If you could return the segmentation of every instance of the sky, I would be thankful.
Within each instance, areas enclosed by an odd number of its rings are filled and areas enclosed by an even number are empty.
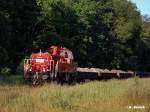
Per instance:
[[[150,17],[150,0],[129,0],[131,1],[136,4],[136,5],[138,9],[139,11],[140,9],[141,14],[144,15],[149,15]]]

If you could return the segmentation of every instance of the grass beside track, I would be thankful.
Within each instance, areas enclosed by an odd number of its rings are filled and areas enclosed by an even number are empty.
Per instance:
[[[46,84],[42,86],[36,87],[31,87],[23,85],[18,84],[12,85],[11,84],[7,85],[0,85],[0,112],[150,112],[150,78],[144,79],[135,78],[131,78],[131,79],[124,80],[120,80],[114,79],[106,81],[96,81],[83,84],[79,84],[72,86],[64,85],[60,85],[52,83]],[[128,106],[145,106],[145,109],[132,109],[134,108],[129,109]]]

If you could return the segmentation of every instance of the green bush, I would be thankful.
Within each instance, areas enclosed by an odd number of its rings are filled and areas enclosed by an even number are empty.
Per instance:
[[[11,69],[7,67],[3,67],[5,68],[2,68],[0,74],[4,76],[7,76],[11,74]]]
[[[18,75],[22,75],[23,74],[23,70],[24,60],[24,58],[20,63],[18,67],[17,68],[16,72]]]

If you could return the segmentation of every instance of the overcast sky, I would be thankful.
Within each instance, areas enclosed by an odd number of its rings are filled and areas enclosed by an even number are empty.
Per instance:
[[[146,14],[150,16],[150,0],[129,0],[132,1],[134,3],[136,3],[137,7],[140,11],[142,15],[146,15]]]

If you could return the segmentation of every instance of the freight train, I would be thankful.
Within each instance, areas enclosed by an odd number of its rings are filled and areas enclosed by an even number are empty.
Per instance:
[[[42,53],[41,49],[40,51],[36,53],[32,53],[29,59],[25,59],[24,62],[24,78],[26,82],[30,82],[35,85],[41,84],[41,82],[48,81],[54,81],[72,83],[72,82],[89,80],[98,79],[108,79],[113,77],[116,78],[123,78],[132,77],[136,75],[140,76],[141,77],[146,76],[146,77],[150,76],[150,73],[140,72],[135,72],[130,70],[122,71],[124,70],[119,70],[111,69],[113,70],[94,68],[81,68],[76,66],[78,65],[74,62],[74,58],[72,52],[68,49],[64,47],[54,46],[52,46]]]

